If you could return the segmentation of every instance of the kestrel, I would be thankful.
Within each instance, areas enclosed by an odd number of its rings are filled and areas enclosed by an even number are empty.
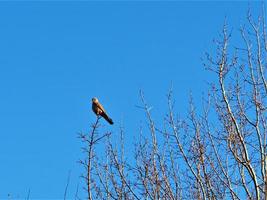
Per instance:
[[[97,116],[102,116],[105,120],[111,124],[113,124],[113,122],[111,118],[109,118],[106,112],[103,107],[99,102],[97,98],[93,97],[95,98],[92,98],[92,109]]]

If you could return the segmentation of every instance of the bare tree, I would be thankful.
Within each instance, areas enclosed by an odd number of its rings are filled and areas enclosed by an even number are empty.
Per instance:
[[[120,139],[118,143],[114,143],[109,132],[96,137],[95,132],[100,129],[97,120],[88,136],[81,135],[82,140],[86,142],[87,160],[81,162],[86,168],[87,176],[84,176],[86,181],[88,195],[88,199],[151,199],[155,200],[174,199],[267,199],[267,120],[266,116],[267,92],[266,70],[267,66],[267,44],[264,14],[254,20],[249,11],[247,17],[247,26],[240,26],[240,41],[236,44],[231,40],[232,34],[228,32],[227,24],[224,24],[219,40],[215,40],[216,49],[215,53],[206,53],[205,66],[215,77],[216,81],[210,84],[210,91],[202,100],[203,104],[202,111],[197,111],[192,96],[189,102],[189,109],[186,118],[182,119],[177,116],[173,94],[173,90],[168,91],[167,100],[168,109],[161,124],[156,124],[151,113],[151,108],[145,99],[143,92],[140,92],[141,108],[145,114],[147,126],[140,128],[139,136],[135,140],[134,147],[135,151],[130,160],[125,159],[124,136],[124,130],[121,126],[119,135]],[[94,145],[104,137],[106,142],[101,144],[105,150],[105,155],[97,155],[94,151]]]
[[[84,188],[87,192],[88,196],[88,200],[90,200],[94,199],[92,193],[93,184],[95,184],[94,180],[92,177],[92,166],[95,156],[95,154],[94,149],[96,144],[102,139],[110,135],[110,133],[106,133],[100,137],[97,131],[97,129],[100,126],[99,121],[100,118],[98,116],[95,123],[91,125],[92,130],[87,134],[80,133],[79,136],[80,139],[81,137],[82,142],[86,144],[86,146],[82,148],[83,152],[84,152],[88,155],[87,156],[84,160],[79,160],[79,162],[85,169],[86,173],[85,177],[83,174],[82,177],[84,179],[86,183],[86,188]]]

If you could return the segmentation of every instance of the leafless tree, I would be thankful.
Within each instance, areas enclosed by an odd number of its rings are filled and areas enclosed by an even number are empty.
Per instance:
[[[155,200],[184,199],[267,199],[267,120],[266,116],[267,102],[267,82],[266,78],[267,58],[267,38],[264,14],[256,19],[256,21],[248,11],[247,18],[247,26],[241,26],[239,31],[241,40],[236,43],[231,40],[232,35],[225,22],[219,40],[215,40],[216,50],[212,53],[206,53],[204,65],[214,76],[216,80],[210,84],[210,91],[203,96],[201,109],[196,109],[193,98],[190,98],[187,117],[183,119],[176,114],[176,109],[173,95],[174,91],[170,90],[167,95],[167,110],[161,124],[156,124],[152,114],[151,108],[144,98],[144,93],[140,92],[142,106],[138,107],[144,111],[147,126],[141,127],[134,144],[134,152],[129,160],[125,159],[126,152],[124,146],[124,128],[120,128],[120,141],[116,143],[112,142],[112,136],[109,132],[96,137],[96,131],[100,129],[97,119],[89,135],[81,135],[81,139],[87,143],[85,150],[87,154],[87,160],[79,162],[86,167],[87,174],[85,177],[88,195],[88,199],[151,199]],[[94,151],[94,146],[100,139],[105,153],[98,156]]]
[[[94,153],[95,145],[102,139],[110,135],[110,133],[106,133],[100,137],[96,129],[100,127],[99,120],[100,119],[98,116],[95,123],[91,125],[92,131],[87,134],[80,133],[79,136],[79,137],[85,145],[82,149],[86,154],[87,155],[85,159],[83,160],[79,160],[79,162],[85,169],[86,173],[85,177],[83,174],[82,177],[83,178],[84,178],[86,184],[86,188],[83,188],[87,191],[88,195],[88,200],[90,200],[94,199],[92,195],[92,188],[95,183],[93,178],[92,177],[92,166],[95,156],[95,151]]]

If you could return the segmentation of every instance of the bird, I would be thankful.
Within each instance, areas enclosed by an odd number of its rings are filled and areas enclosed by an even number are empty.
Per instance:
[[[104,108],[100,103],[96,97],[93,97],[92,100],[92,109],[95,114],[99,117],[100,116],[104,118],[108,123],[112,125],[113,124],[114,124],[113,120],[108,116]]]

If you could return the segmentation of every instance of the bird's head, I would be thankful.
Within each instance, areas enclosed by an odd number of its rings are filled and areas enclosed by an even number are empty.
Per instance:
[[[93,103],[97,103],[98,101],[99,100],[95,97],[93,97],[92,100]]]

